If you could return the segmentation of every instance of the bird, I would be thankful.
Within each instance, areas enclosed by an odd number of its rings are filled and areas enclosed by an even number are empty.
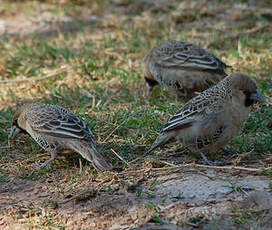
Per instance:
[[[214,55],[199,46],[189,42],[176,40],[172,40],[156,46],[147,52],[142,61],[142,71],[145,78],[147,89],[147,94],[150,95],[154,86],[159,84],[170,91],[177,98],[183,97],[186,98],[190,98],[196,95],[195,92],[201,92],[213,85],[217,84],[220,81],[227,76],[225,69],[232,66],[227,65]]]
[[[190,100],[179,110],[175,114],[166,124],[161,127],[160,133],[146,154],[148,154],[155,149],[170,143],[181,143],[186,147],[191,150],[199,153],[207,164],[213,164],[214,162],[209,161],[204,153],[213,153],[227,144],[239,133],[240,129],[247,118],[252,106],[256,103],[261,101],[265,101],[265,97],[259,91],[256,84],[248,75],[241,73],[232,73],[215,85],[204,91],[200,94]]]
[[[85,159],[93,164],[94,168],[101,171],[110,170],[112,167],[97,150],[94,140],[93,134],[84,122],[74,114],[65,108],[54,104],[46,104],[38,102],[39,103],[26,104],[22,106],[14,113],[9,138],[13,138],[20,133],[25,133],[30,135],[44,150],[48,151],[51,155],[50,159],[41,164],[35,163],[35,165],[39,168],[45,167],[48,163],[52,162],[60,151],[71,150],[80,154]]]

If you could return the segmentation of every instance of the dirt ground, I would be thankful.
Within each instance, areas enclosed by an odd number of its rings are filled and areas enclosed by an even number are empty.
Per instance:
[[[38,229],[42,226],[49,229],[107,229],[111,230],[134,229],[142,230],[161,229],[169,230],[184,229],[272,229],[272,208],[271,179],[266,173],[270,170],[257,167],[253,164],[247,167],[230,166],[216,167],[193,164],[185,164],[174,166],[167,162],[163,165],[157,165],[153,162],[142,168],[130,168],[119,173],[115,172],[102,174],[94,178],[88,170],[80,172],[80,181],[73,185],[72,179],[79,176],[78,171],[68,168],[45,169],[45,173],[37,179],[18,177],[14,174],[9,175],[7,182],[0,182],[0,229]],[[0,19],[0,34],[2,38],[8,35],[17,36],[30,36],[34,33],[43,36],[52,36],[60,30],[65,31],[77,30],[77,25],[70,25],[71,19],[66,17],[53,18],[49,15],[40,15],[31,19],[22,13],[14,16],[8,15]],[[82,16],[85,20],[86,25],[100,19],[86,11]],[[267,163],[272,161],[271,156],[264,160]],[[33,168],[33,178],[37,171]],[[110,18],[106,23],[111,23]]]
[[[169,170],[161,168],[149,169],[142,171],[132,170],[123,174],[130,175],[129,179],[117,174],[112,181],[106,182],[91,181],[86,183],[67,196],[62,194],[61,190],[66,181],[59,181],[56,173],[51,172],[52,176],[34,181],[15,178],[1,187],[1,193],[0,208],[1,212],[0,225],[2,229],[22,229],[26,221],[32,220],[33,227],[38,224],[52,226],[51,223],[60,223],[54,227],[69,226],[68,229],[176,229],[235,229],[242,223],[235,223],[231,217],[245,208],[250,208],[252,213],[263,213],[262,221],[256,221],[256,229],[271,229],[272,223],[271,213],[272,197],[268,191],[269,179],[256,172],[249,172],[242,169],[209,169],[193,165]],[[245,230],[251,223],[243,223]],[[186,225],[186,227],[179,227],[175,225]],[[235,184],[227,183],[227,181],[235,182]],[[60,174],[68,172],[61,171]]]

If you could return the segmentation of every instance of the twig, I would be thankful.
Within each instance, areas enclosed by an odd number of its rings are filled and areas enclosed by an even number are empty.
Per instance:
[[[160,160],[160,162],[166,165],[168,165],[172,167],[177,166],[172,163],[170,163],[166,161]]]
[[[131,169],[117,173],[120,175],[126,174],[139,173],[145,172],[146,173],[151,170],[153,169],[150,167],[148,168],[143,168],[138,170],[132,169]]]
[[[81,176],[82,174],[82,162],[80,157],[79,162],[79,166],[80,170],[79,171]]]
[[[86,190],[80,193],[73,196],[72,197],[59,202],[58,204],[63,204],[75,199],[76,199],[85,194],[91,192],[95,190],[87,189],[89,190]]]
[[[143,157],[138,157],[134,159],[129,162],[130,163],[132,163],[138,161],[139,159],[143,159]]]
[[[97,193],[99,193],[99,190],[97,190],[100,185],[106,182],[104,181],[99,182],[96,186],[93,186],[95,187],[91,189],[87,189],[75,195],[70,198],[63,200],[57,203],[59,204],[63,204],[71,201],[75,199],[78,199],[83,195],[87,193],[89,193],[93,192],[95,194],[91,194],[90,196],[94,196]],[[113,178],[109,183],[107,183],[108,186],[112,184],[114,180]]]
[[[96,189],[103,183],[105,182],[103,181],[101,182],[100,182],[92,189],[87,189],[75,195],[70,198],[63,200],[57,203],[59,204],[63,204],[75,199],[77,199],[81,196],[87,193],[92,192],[96,192]]]
[[[121,123],[114,129],[113,130],[102,142],[106,142],[116,130],[122,126],[127,120],[129,118],[126,119]]]
[[[200,171],[197,172],[197,173],[210,179],[211,180],[213,180],[216,179],[210,176],[205,173],[203,173]]]
[[[122,122],[114,129],[113,130],[102,142],[106,142],[116,130],[122,126],[133,114],[137,114],[139,112],[134,112],[136,113],[133,113],[129,116]]]
[[[114,151],[111,147],[111,151],[122,161],[127,165],[130,166],[132,166],[118,154],[116,153],[118,152]]]
[[[61,68],[57,70],[52,73],[50,73],[46,75],[39,77],[34,77],[26,78],[16,79],[6,80],[0,81],[0,84],[9,83],[16,83],[28,81],[38,81],[43,80],[48,78],[53,77],[57,75],[67,71],[75,67],[64,67],[62,68]]]
[[[150,171],[159,171],[170,170],[193,167],[204,168],[216,169],[223,170],[238,170],[250,172],[261,173],[271,170],[272,170],[272,167],[264,168],[248,168],[236,166],[218,166],[204,165],[192,163],[188,164],[178,165],[168,167],[154,168],[143,169],[135,170],[130,170],[119,173],[119,174],[134,173],[138,173]]]
[[[233,39],[237,39],[241,36],[243,36],[258,32],[270,27],[270,25],[268,24],[264,25],[262,25],[246,31],[244,32],[240,32],[236,34],[228,36],[225,36],[225,37],[213,40],[212,41],[207,43],[205,46],[206,49],[210,47],[212,45],[217,42],[221,42],[225,40]]]
[[[239,170],[251,172],[257,172],[261,173],[272,169],[272,167],[265,168],[261,169],[255,168],[248,168],[236,166],[217,166],[203,165],[191,163],[191,164],[178,165],[170,167],[156,168],[152,168],[153,171],[157,171],[164,170],[174,169],[186,167],[191,167],[208,168],[216,169],[227,170]]]

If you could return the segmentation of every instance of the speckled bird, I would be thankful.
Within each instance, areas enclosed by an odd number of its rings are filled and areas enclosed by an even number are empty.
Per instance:
[[[161,129],[161,132],[147,153],[148,153],[155,149],[168,143],[178,142],[192,150],[200,153],[204,160],[209,164],[213,162],[208,161],[204,153],[210,153],[214,152],[228,143],[236,136],[247,118],[251,108],[254,104],[265,99],[264,97],[257,88],[256,83],[247,75],[239,73],[234,73],[225,78],[216,85],[206,90],[186,103]]]
[[[102,171],[111,169],[111,166],[98,151],[94,142],[93,134],[84,122],[74,114],[68,110],[58,105],[38,103],[28,104],[24,105],[16,111],[12,119],[12,125],[10,134],[10,138],[14,138],[19,133],[28,133],[42,148],[51,153],[50,159],[39,165],[36,161],[36,166],[40,168],[45,166],[56,158],[58,152],[65,150],[72,150],[80,154],[84,158],[93,164],[96,169]]]
[[[167,89],[174,94],[176,98],[181,97],[186,97],[184,98],[195,96],[195,92],[201,92],[206,89],[222,80],[226,76],[225,70],[228,66],[218,58],[204,49],[192,43],[183,41],[177,41],[175,40],[166,42],[151,49],[144,57],[142,63],[142,69],[145,77],[148,93],[149,95],[155,85],[159,84]]]

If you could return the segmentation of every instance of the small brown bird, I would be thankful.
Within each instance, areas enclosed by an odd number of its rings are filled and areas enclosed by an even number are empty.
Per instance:
[[[143,59],[142,64],[142,68],[145,78],[149,95],[155,85],[159,84],[166,88],[176,96],[176,98],[180,96],[187,97],[192,97],[197,90],[201,92],[212,85],[216,84],[226,76],[225,70],[228,66],[215,56],[197,45],[183,41],[177,41],[173,40],[162,44],[155,47],[148,52]]]
[[[56,158],[58,152],[64,150],[70,149],[80,154],[84,158],[92,163],[95,168],[102,171],[111,169],[111,166],[97,150],[93,138],[94,138],[92,133],[84,122],[74,114],[66,109],[60,106],[49,104],[36,103],[32,104],[28,104],[23,106],[17,110],[12,119],[12,125],[10,135],[11,138],[22,132],[28,134],[44,149],[51,153],[51,158],[40,165],[36,161],[36,166],[40,168],[45,166]]]
[[[250,111],[251,106],[257,102],[265,99],[258,89],[254,81],[244,74],[236,73],[228,76],[221,81],[216,85],[203,92],[189,101],[169,120],[167,124],[162,127],[161,132],[147,153],[149,153],[156,148],[164,145],[168,143],[178,142],[182,143],[187,147],[200,153],[206,163],[211,163],[202,152],[202,151],[207,153],[214,152],[228,143],[238,134],[241,127],[247,118]]]

